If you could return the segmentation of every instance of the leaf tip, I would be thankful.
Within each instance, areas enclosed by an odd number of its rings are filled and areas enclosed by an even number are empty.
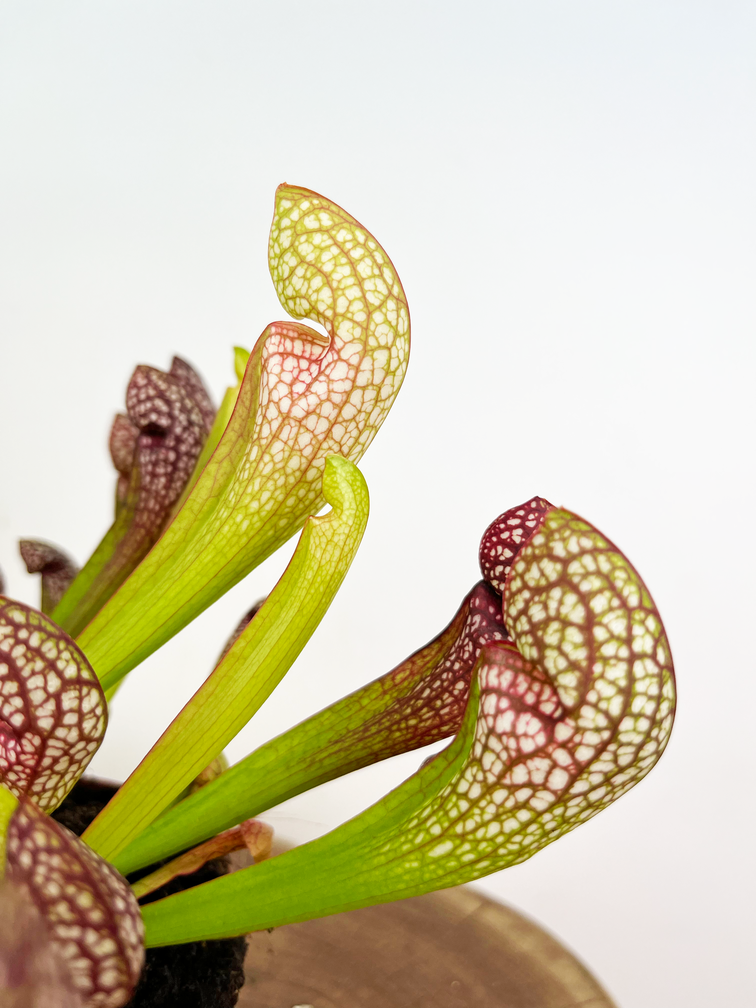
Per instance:
[[[239,346],[234,346],[234,372],[239,384],[243,379],[249,358],[250,352],[244,348]]]
[[[486,529],[481,540],[479,551],[480,568],[484,578],[502,595],[506,580],[518,554],[540,527],[549,511],[555,508],[547,499],[536,496],[518,506],[509,509],[497,517]]]

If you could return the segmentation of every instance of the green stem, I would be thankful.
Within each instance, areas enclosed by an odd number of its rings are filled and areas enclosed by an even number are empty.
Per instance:
[[[72,637],[76,637],[109,599],[138,564],[152,543],[147,539],[143,547],[129,554],[120,565],[113,564],[120,545],[129,531],[133,519],[136,493],[130,492],[128,500],[120,510],[114,522],[51,614],[55,622]]]
[[[162,814],[114,859],[115,866],[124,875],[195,844],[312,787],[375,762],[435,740],[405,725],[409,711],[403,700],[440,665],[462,629],[467,611],[459,610],[449,627],[390,674],[375,680],[256,749],[250,755]],[[451,734],[451,728],[440,732],[437,737]]]
[[[339,456],[328,457],[323,478],[323,494],[333,509],[323,517],[309,517],[289,566],[258,613],[213,672],[84,835],[87,844],[110,861],[168,806],[171,802],[225,746],[251,718],[291,666],[327,610],[351,564],[363,534],[368,514],[368,492],[363,478],[355,466]],[[103,679],[104,689],[113,686],[118,678]]]

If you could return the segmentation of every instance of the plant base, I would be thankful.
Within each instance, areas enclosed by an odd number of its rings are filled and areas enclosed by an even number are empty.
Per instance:
[[[126,1008],[231,1008],[237,1004],[238,992],[244,981],[243,963],[247,939],[240,937],[226,940],[198,942],[147,950],[144,969],[138,987]],[[117,790],[117,785],[85,777],[77,783],[64,801],[53,814],[54,818],[77,835],[81,834]],[[226,859],[219,859],[208,863],[194,875],[174,879],[170,884],[145,897],[144,903],[210,880],[229,871]],[[151,871],[154,865],[128,877],[132,882]]]

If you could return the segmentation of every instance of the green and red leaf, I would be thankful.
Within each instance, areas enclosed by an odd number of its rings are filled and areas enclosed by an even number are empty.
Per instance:
[[[394,401],[405,372],[409,350],[409,316],[402,286],[386,253],[364,227],[334,203],[308,190],[285,185],[278,187],[269,251],[269,267],[282,305],[292,316],[313,318],[327,330],[327,336],[295,322],[276,322],[267,327],[251,353],[230,421],[186,500],[156,546],[82,634],[81,642],[107,689],[287,540],[323,503],[321,484],[326,458],[337,454],[356,462],[371,442]]]
[[[524,504],[506,511],[492,522],[485,531],[480,544],[479,555],[480,568],[484,578],[497,592],[502,593],[510,570],[519,552],[540,526],[548,512],[555,507],[543,498],[534,497]]]
[[[179,386],[183,388],[189,398],[199,410],[201,415],[205,432],[209,432],[212,427],[216,414],[216,410],[200,376],[187,362],[178,356],[174,356],[171,364],[170,375]]]
[[[134,425],[126,414],[117,414],[112,424],[109,439],[109,449],[113,465],[118,474],[116,489],[116,518],[125,503],[127,498],[135,460],[139,428]]]
[[[62,800],[85,769],[101,742],[107,722],[107,706],[101,686],[85,656],[73,641],[47,617],[23,603],[0,597],[0,782],[18,797],[28,796],[45,811],[52,811]]]
[[[0,1004],[5,1008],[83,1008],[82,1000],[73,984],[73,979],[53,947],[49,929],[44,919],[28,898],[26,891],[7,880],[0,881],[0,903],[2,910],[0,917]]]
[[[119,474],[116,491],[116,520],[54,613],[56,620],[72,635],[77,635],[139,563],[157,540],[191,476],[213,421],[215,411],[200,378],[186,362],[175,356],[169,373],[144,365],[137,366],[130,380],[126,394],[127,415],[117,415],[111,428],[110,447],[113,463]]]
[[[57,961],[59,977],[75,992],[84,1008],[120,1008],[127,1003],[137,983],[144,959],[143,928],[139,907],[125,879],[72,833],[39,810],[33,802],[22,798],[8,825],[6,880],[37,913],[44,923],[49,946]]]
[[[41,611],[48,614],[52,612],[78,573],[78,569],[69,556],[57,547],[44,541],[27,539],[19,541],[19,551],[29,574],[41,574]],[[2,590],[0,585],[0,595]]]
[[[361,540],[368,517],[368,491],[357,466],[338,456],[328,457],[323,475],[323,494],[332,507],[326,514],[308,519],[289,565],[264,603],[216,665],[215,669],[175,718],[151,750],[83,835],[91,846],[111,861],[175,800],[253,716],[290,667],[321,620],[346,575]]]
[[[216,833],[319,784],[384,759],[441,740],[458,730],[467,704],[473,668],[483,645],[507,638],[501,614],[501,597],[482,581],[468,594],[447,629],[383,677],[375,680],[269,742],[170,809],[143,831],[114,861],[122,871],[129,872]]]
[[[602,810],[649,772],[666,746],[674,715],[674,677],[668,645],[660,617],[642,580],[624,555],[589,523],[565,510],[551,508],[530,527],[504,583],[504,619],[513,641],[489,644],[480,652],[464,722],[450,746],[377,804],[320,839],[264,863],[146,907],[147,945],[216,937],[328,914],[467,882],[522,861]]]

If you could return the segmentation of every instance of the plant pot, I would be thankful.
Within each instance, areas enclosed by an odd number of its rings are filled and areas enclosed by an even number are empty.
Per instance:
[[[239,997],[238,1008],[462,1008],[616,1008],[613,1001],[581,962],[552,936],[533,921],[467,887],[460,887],[250,935],[246,964],[247,981]]]

